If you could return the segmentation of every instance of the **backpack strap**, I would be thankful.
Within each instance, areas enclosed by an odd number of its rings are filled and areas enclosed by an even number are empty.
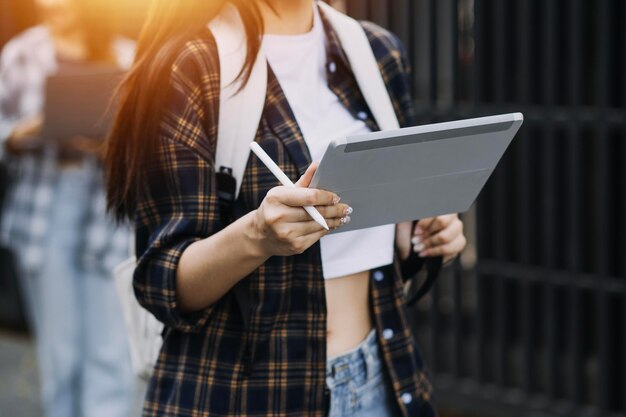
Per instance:
[[[208,24],[216,42],[220,67],[220,83],[221,87],[215,165],[219,201],[224,218],[230,218],[233,204],[239,194],[244,173],[250,153],[248,144],[255,139],[265,103],[267,89],[268,65],[265,57],[260,50],[247,83],[243,88],[237,78],[245,63],[247,51],[245,28],[236,7],[227,2],[220,14]],[[251,294],[245,279],[236,284],[233,290],[246,330],[250,325]]]
[[[219,16],[212,21],[209,26],[216,40],[220,65],[221,86],[216,164],[218,181],[225,186],[220,188],[224,198],[235,200],[239,193],[243,176],[249,155],[249,143],[254,140],[263,111],[267,88],[268,64],[263,52],[259,51],[248,82],[242,89],[240,83],[235,81],[245,62],[247,51],[244,25],[236,7],[227,2]],[[344,49],[358,84],[370,109],[381,130],[399,129],[399,123],[376,59],[364,29],[358,21],[340,12],[323,2],[316,2],[337,34],[342,45],[351,45]]]
[[[222,176],[217,181],[223,181],[228,185],[222,189],[222,197],[229,197],[233,202],[239,194],[243,176],[250,152],[248,145],[255,138],[263,111],[267,89],[268,64],[264,55],[260,50],[253,67],[248,83],[242,88],[241,83],[236,80],[245,63],[247,51],[245,29],[241,18],[235,6],[227,2],[221,13],[209,25],[216,41],[220,66],[220,79],[221,89],[218,128],[218,136],[215,160],[216,172]],[[235,179],[234,184],[228,183],[227,176]],[[232,193],[230,197],[224,193]]]
[[[218,133],[215,161],[219,195],[223,213],[229,213],[239,193],[246,165],[250,154],[249,143],[255,139],[264,107],[267,90],[268,64],[262,50],[258,54],[247,83],[243,87],[236,79],[245,62],[247,51],[245,29],[237,8],[227,2],[221,13],[208,25],[216,41],[220,66],[220,82],[221,86]],[[363,27],[358,21],[340,12],[323,2],[316,2],[337,34],[341,44],[351,46],[344,49],[360,89],[377,123],[381,130],[394,130],[400,127],[394,108],[375,56]],[[234,289],[246,328],[249,322],[250,293],[242,280]],[[436,277],[442,260],[426,260],[432,264],[433,268],[429,268],[428,289]]]

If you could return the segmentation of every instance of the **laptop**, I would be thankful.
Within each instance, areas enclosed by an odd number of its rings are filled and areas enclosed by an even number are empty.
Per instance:
[[[44,109],[44,119],[42,137],[46,140],[61,140],[79,136],[96,139],[104,139],[107,135],[112,124],[113,114],[113,109],[110,104],[117,87],[124,77],[125,72],[112,67],[93,65],[51,76],[47,79]]]

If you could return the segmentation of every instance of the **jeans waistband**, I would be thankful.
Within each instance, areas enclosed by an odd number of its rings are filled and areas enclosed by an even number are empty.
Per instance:
[[[365,381],[380,373],[382,365],[379,354],[379,350],[376,331],[374,328],[363,341],[355,348],[343,354],[328,359],[326,367],[326,378],[327,386],[332,389],[335,386],[346,382],[352,380],[356,382]]]

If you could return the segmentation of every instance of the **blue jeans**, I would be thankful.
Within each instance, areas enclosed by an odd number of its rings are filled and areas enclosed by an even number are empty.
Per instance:
[[[379,351],[375,329],[355,349],[336,357],[328,359],[326,383],[330,391],[330,408],[329,417],[391,417],[395,415],[394,396],[383,374],[383,363]]]
[[[85,271],[78,267],[82,226],[88,203],[89,176],[83,175],[80,168],[61,170],[53,201],[51,228],[47,234],[45,265],[40,275],[25,277],[26,295],[35,332],[42,394],[43,416],[48,417],[126,417],[130,415],[133,398],[133,382],[126,333],[112,277],[92,271]]]

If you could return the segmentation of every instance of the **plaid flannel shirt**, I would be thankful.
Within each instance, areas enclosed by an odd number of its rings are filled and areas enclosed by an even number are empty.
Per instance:
[[[0,58],[0,156],[8,166],[13,180],[2,221],[1,234],[2,242],[16,250],[23,272],[35,276],[40,270],[46,255],[44,251],[49,228],[50,211],[59,171],[56,148],[49,144],[38,154],[16,157],[2,154],[3,143],[20,120],[38,115],[43,109],[46,78],[58,70],[54,44],[49,30],[42,25],[28,30],[15,38],[6,45]],[[91,183],[88,213],[84,219],[83,239],[77,259],[84,270],[95,271],[101,274],[112,275],[113,268],[129,254],[129,228],[116,227],[107,216],[102,176],[98,161],[87,156],[83,162]],[[120,39],[114,42],[114,48],[120,67],[127,67],[132,63],[134,52],[134,42]]]
[[[214,165],[220,84],[216,45],[209,31],[187,45],[172,67],[168,107],[164,113],[156,158],[144,187],[145,196],[140,202],[136,220],[138,264],[134,279],[135,292],[140,302],[165,324],[164,343],[148,389],[143,416],[324,416],[326,397],[326,306],[319,243],[300,255],[288,257],[273,257],[242,281],[251,298],[249,327],[245,327],[233,290],[205,310],[185,315],[177,309],[175,283],[177,264],[184,250],[192,243],[218,232],[231,220],[223,219],[219,210]],[[396,394],[398,413],[404,416],[431,416],[435,414],[430,402],[431,389],[420,354],[410,331],[404,300],[403,283],[397,261],[392,265],[371,271],[371,305],[388,377]],[[311,162],[307,147],[283,92],[270,67],[266,102],[256,139],[292,180],[299,178]],[[371,23],[363,23],[376,56],[401,124],[407,126],[413,122],[413,106],[410,94],[409,69],[403,48],[398,39],[385,30]],[[366,122],[374,131],[378,128],[361,94],[336,35],[324,19],[328,42],[328,74],[330,87],[355,117],[367,115]],[[235,219],[258,207],[268,190],[280,184],[257,158],[250,157],[245,173],[240,195],[232,211]]]

